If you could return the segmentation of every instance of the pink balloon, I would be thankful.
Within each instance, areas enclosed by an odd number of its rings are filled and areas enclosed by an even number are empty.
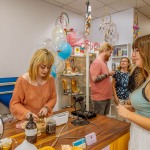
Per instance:
[[[74,31],[70,32],[67,36],[67,42],[72,46],[82,46],[80,45],[84,42],[84,38],[78,35],[76,31]]]

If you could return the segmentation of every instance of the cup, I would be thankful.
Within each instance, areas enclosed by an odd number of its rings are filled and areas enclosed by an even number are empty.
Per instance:
[[[0,141],[0,150],[10,150],[12,146],[12,139],[10,138],[5,138],[1,140]]]

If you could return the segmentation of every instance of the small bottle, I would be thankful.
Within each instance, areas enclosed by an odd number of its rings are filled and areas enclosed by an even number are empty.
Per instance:
[[[37,139],[37,126],[35,122],[34,123],[32,114],[30,114],[29,121],[26,125],[25,129],[25,133],[26,139],[28,142],[34,144],[32,143],[36,143]]]

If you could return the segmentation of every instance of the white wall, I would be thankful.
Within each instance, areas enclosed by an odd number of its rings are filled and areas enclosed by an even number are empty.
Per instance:
[[[130,10],[126,10],[118,13],[115,13],[111,15],[112,21],[112,22],[116,24],[117,30],[119,34],[119,37],[118,44],[127,43],[131,43],[133,40],[133,35],[132,37],[133,31],[132,32],[133,20],[133,11],[135,10],[131,9],[128,9]],[[104,41],[104,33],[101,33],[101,31],[99,31],[99,27],[101,20],[101,18],[97,19],[95,19],[92,23],[91,31],[91,35],[90,37],[92,41],[96,41],[100,42],[100,43]]]
[[[140,32],[139,35],[140,36],[141,36],[145,35],[150,34],[150,19],[146,17],[142,14],[139,12],[138,13],[138,21],[140,30],[138,31]]]
[[[117,44],[122,44],[131,43],[132,45],[133,39],[133,32],[132,28],[133,24],[133,19],[134,9],[130,9],[117,13],[115,13],[111,15],[112,21],[112,22],[116,24],[117,30],[119,35],[119,39]],[[100,43],[104,42],[104,33],[103,33],[99,31],[99,27],[101,20],[101,18],[97,19],[95,19],[92,23],[91,31],[91,35],[90,37],[93,42],[96,41],[100,42]],[[108,63],[108,67],[111,68],[111,59]]]
[[[54,29],[55,25],[56,18],[60,16],[60,15],[64,10],[60,8],[43,1],[39,0],[0,0],[0,19],[1,17],[0,26],[0,47],[1,45],[0,52],[0,77],[8,77],[19,76],[28,70],[29,63],[30,59],[33,53],[44,38],[51,38],[52,30]],[[67,11],[64,11],[69,15],[70,21],[70,27],[72,27],[80,32],[84,32],[84,17]]]
[[[51,38],[52,31],[55,27],[55,23],[60,14],[64,11],[69,14],[69,19],[70,23],[69,27],[75,29],[79,32],[84,32],[84,17],[65,10],[40,0],[0,0],[0,16],[1,20],[0,25],[0,47],[1,45],[0,52],[0,77],[9,77],[20,76],[28,70],[29,62],[33,53],[45,39]],[[60,107],[60,100],[61,94],[59,88],[60,86],[59,79],[56,78],[57,99],[57,103],[54,110],[58,110]]]

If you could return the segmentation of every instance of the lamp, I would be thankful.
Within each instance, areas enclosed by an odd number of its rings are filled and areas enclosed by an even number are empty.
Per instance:
[[[1,115],[0,118],[0,140],[2,138],[4,131],[4,126],[3,121]]]
[[[80,104],[81,110],[82,110],[84,111],[85,107],[83,110],[83,104],[80,103],[83,102],[84,98],[81,96],[74,96],[73,98],[75,102],[74,105],[75,111],[77,115],[77,119],[76,119],[70,122],[76,126],[81,126],[89,124],[89,121],[81,119],[80,117],[79,119],[79,112],[78,111],[80,110],[77,110],[76,105],[78,102]]]

